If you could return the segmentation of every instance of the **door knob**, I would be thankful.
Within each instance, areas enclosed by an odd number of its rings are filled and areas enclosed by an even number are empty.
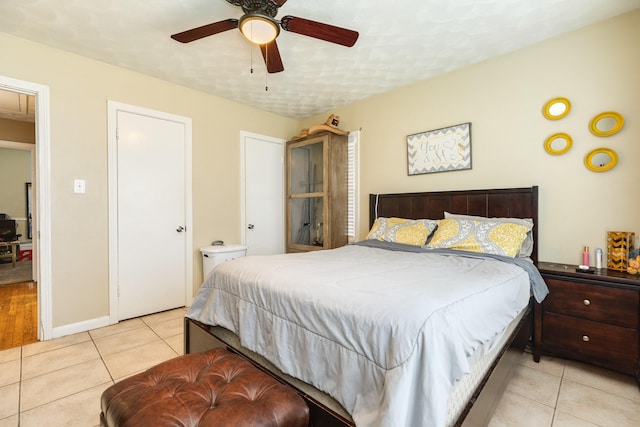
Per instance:
[[[178,232],[182,232],[186,229],[182,226],[178,226],[176,230]]]
[[[252,230],[253,228],[254,230],[254,224],[248,224],[248,229]]]

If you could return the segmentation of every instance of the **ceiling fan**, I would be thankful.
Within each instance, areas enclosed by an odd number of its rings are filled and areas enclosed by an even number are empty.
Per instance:
[[[352,47],[358,39],[359,33],[355,31],[289,15],[283,17],[279,21],[275,19],[279,8],[287,2],[287,0],[225,0],[230,4],[241,7],[245,15],[237,19],[227,19],[171,35],[173,39],[183,43],[187,43],[226,31],[238,28],[246,39],[255,44],[259,44],[267,69],[269,73],[277,73],[285,70],[282,61],[276,41],[280,28],[286,31],[303,35],[348,47]]]

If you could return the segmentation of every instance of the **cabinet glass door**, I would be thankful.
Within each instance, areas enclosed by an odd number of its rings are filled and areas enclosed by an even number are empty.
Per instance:
[[[323,179],[324,175],[324,145],[322,139],[315,142],[303,143],[298,146],[292,146],[289,155],[289,234],[290,244],[298,245],[322,247],[324,243],[323,225],[324,191]]]
[[[300,245],[323,246],[323,225],[322,221],[323,215],[323,197],[303,197],[290,200],[290,228],[291,243]]]
[[[323,145],[321,140],[320,142],[296,147],[291,149],[290,158],[290,188],[291,194],[299,194],[323,192]]]

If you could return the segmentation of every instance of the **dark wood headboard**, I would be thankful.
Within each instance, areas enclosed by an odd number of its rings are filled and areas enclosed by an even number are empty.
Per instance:
[[[387,194],[369,194],[369,208],[370,228],[377,217],[396,217],[412,219],[443,219],[445,211],[453,213],[489,217],[502,217],[529,218],[533,219],[534,227],[532,231],[534,242],[534,249],[531,257],[536,264],[538,257],[538,186],[533,187],[480,190],[466,190]]]

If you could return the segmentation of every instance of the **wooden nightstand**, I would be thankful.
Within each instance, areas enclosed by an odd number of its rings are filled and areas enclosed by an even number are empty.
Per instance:
[[[634,376],[640,386],[640,275],[631,275],[624,272],[602,269],[593,274],[575,272],[576,266],[541,262],[538,268],[549,288],[550,292],[542,304],[536,304],[534,314],[535,321],[534,336],[534,359],[538,361],[542,352],[589,363]]]

